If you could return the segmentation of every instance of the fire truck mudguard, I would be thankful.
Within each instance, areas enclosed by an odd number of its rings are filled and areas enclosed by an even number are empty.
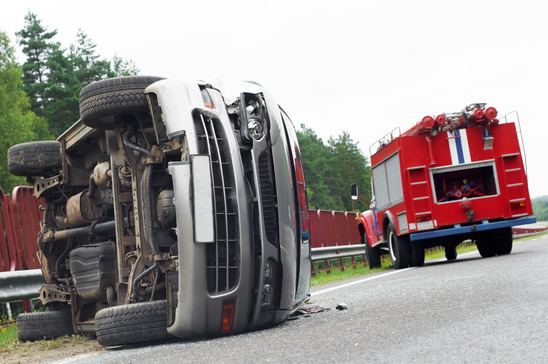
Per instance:
[[[512,248],[511,226],[535,223],[527,183],[527,177],[518,135],[519,119],[511,120],[509,115],[497,120],[497,110],[482,103],[469,105],[460,112],[446,113],[435,116],[426,116],[403,134],[398,127],[370,147],[371,159],[373,196],[370,210],[363,213],[358,217],[358,227],[368,248],[384,254],[389,253],[394,269],[424,265],[424,249],[435,246],[444,246],[447,260],[456,260],[456,246],[466,239],[476,241],[481,255],[485,257],[510,253]],[[376,264],[376,257],[368,254],[369,264]]]

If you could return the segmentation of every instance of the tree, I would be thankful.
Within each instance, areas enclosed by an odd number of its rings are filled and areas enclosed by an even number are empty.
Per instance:
[[[47,91],[44,95],[53,102],[47,103],[45,110],[45,115],[47,119],[52,133],[56,136],[58,136],[79,119],[79,93],[81,89],[85,84],[78,79],[72,60],[65,56],[65,51],[60,49],[50,54],[47,63],[50,72]]]
[[[0,170],[0,185],[4,191],[9,191],[15,186],[22,182],[21,179],[10,174],[7,170],[7,151],[12,145],[29,141],[38,140],[51,139],[51,135],[49,134],[46,121],[31,111],[29,99],[23,90],[22,73],[20,66],[16,62],[14,49],[10,44],[10,40],[4,32],[0,32],[0,148],[3,152],[0,155],[0,165],[3,166]]]
[[[48,86],[45,95],[47,99],[53,101],[48,103],[45,109],[45,116],[48,120],[52,134],[58,136],[79,119],[79,91],[88,84],[109,77],[115,77],[119,75],[127,75],[136,74],[137,69],[132,61],[126,61],[115,55],[112,63],[96,54],[96,46],[85,32],[79,29],[76,44],[70,45],[69,50],[58,49],[50,53],[46,63],[49,70]]]
[[[140,73],[140,71],[132,60],[127,61],[122,59],[115,53],[111,62],[111,67],[109,77],[116,77],[136,75]]]
[[[361,193],[368,198],[371,194],[370,180],[371,172],[367,160],[362,154],[357,144],[353,142],[348,133],[344,132],[336,139],[330,138],[328,145],[324,144],[314,131],[301,124],[302,131],[297,132],[305,173],[310,209],[320,209],[349,211],[354,210],[350,194],[350,187],[353,182],[359,184]],[[366,204],[361,203],[354,206],[357,210],[365,210],[369,208]]]
[[[343,131],[337,139],[330,138],[329,142],[333,155],[333,159],[337,162],[332,165],[332,173],[330,173],[331,182],[330,184],[333,188],[332,193],[336,194],[338,198],[338,206],[342,207],[345,211],[352,211],[353,206],[351,198],[350,187],[354,182],[360,186],[360,193],[368,198],[371,196],[371,185],[370,187],[371,171],[367,159],[363,155],[357,144],[353,141],[348,133]],[[361,202],[353,207],[363,210],[367,210],[369,206]]]
[[[35,14],[29,11],[25,18],[25,27],[20,31],[15,34],[18,36],[19,43],[23,48],[23,52],[27,58],[22,67],[23,73],[23,89],[30,98],[31,102],[31,110],[40,116],[44,116],[47,100],[46,94],[48,85],[48,81],[49,69],[47,65],[47,60],[50,54],[59,48],[59,44],[52,42],[52,38],[57,34],[56,30],[48,32],[47,27],[43,26]]]
[[[329,175],[331,155],[329,148],[323,142],[312,129],[308,128],[303,123],[301,126],[302,132],[297,130],[297,135],[300,147],[307,187],[307,193],[309,201],[309,209],[330,209],[337,203],[330,193],[330,188],[325,176]]]
[[[537,221],[548,221],[548,202],[546,201],[532,201],[533,212],[537,219]]]
[[[82,87],[95,81],[97,81],[107,77],[110,71],[110,62],[104,59],[99,59],[100,56],[95,53],[96,44],[92,42],[88,35],[79,28],[77,35],[77,44],[70,46],[70,54],[69,58],[72,60],[77,79],[82,83]]]

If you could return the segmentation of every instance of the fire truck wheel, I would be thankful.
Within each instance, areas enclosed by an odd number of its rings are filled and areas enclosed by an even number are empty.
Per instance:
[[[79,108],[82,121],[88,126],[99,129],[114,129],[114,125],[117,121],[115,116],[126,115],[140,115],[149,113],[148,102],[144,91],[147,86],[163,78],[158,77],[142,76],[132,76],[107,79],[92,83],[86,86],[81,90],[79,98]]]
[[[98,343],[104,346],[113,346],[162,339],[168,337],[167,328],[167,312],[168,308],[166,300],[155,301],[121,305],[107,308],[98,311],[95,317],[95,321],[96,335]]]
[[[363,234],[363,241],[365,245],[365,253],[368,265],[370,269],[380,268],[381,266],[381,262],[380,249],[377,247],[370,247],[369,243],[365,234]]]
[[[41,176],[45,177],[51,175],[62,168],[60,145],[58,141],[36,141],[34,142],[22,143],[10,147],[7,154],[8,160],[8,171],[12,174],[19,176],[32,177]]]
[[[451,261],[456,259],[457,257],[457,247],[455,246],[446,246],[445,249],[445,256],[448,261]]]
[[[476,241],[476,245],[481,256],[484,258],[492,257],[496,255],[495,246],[493,242],[494,240],[494,236],[493,236],[487,232],[488,233],[483,233],[479,235]]]
[[[395,228],[390,223],[388,226],[388,242],[391,260],[394,269],[400,269],[407,268],[409,264],[410,256],[410,245],[409,240],[402,236],[398,237],[396,233]]]
[[[507,228],[501,229],[497,231],[497,246],[496,244],[497,251],[497,255],[503,255],[510,254],[512,250],[513,244],[513,239],[511,226]]]
[[[73,334],[72,319],[70,310],[63,310],[61,311],[49,311],[28,313],[24,313],[17,316],[17,335],[19,340],[24,341],[32,341],[44,339],[54,339],[61,336]]]
[[[415,243],[410,243],[410,248],[411,252],[410,257],[410,266],[415,266],[420,267],[424,265],[425,253],[424,244],[421,242],[413,242]]]

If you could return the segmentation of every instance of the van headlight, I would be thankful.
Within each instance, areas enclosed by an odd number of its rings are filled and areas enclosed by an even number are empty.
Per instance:
[[[248,119],[247,129],[248,129],[249,136],[258,141],[262,139],[264,137],[265,133],[265,125],[264,121],[265,120],[260,117],[256,116],[250,116]]]

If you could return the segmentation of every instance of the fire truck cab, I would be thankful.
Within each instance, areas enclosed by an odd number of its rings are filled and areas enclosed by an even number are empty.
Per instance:
[[[516,124],[506,116],[499,121],[496,109],[485,104],[473,104],[458,112],[425,117],[403,134],[398,127],[370,147],[373,196],[370,209],[359,215],[357,224],[366,249],[366,256],[370,267],[379,267],[381,263],[380,256],[388,252],[395,269],[424,265],[425,248],[444,246],[447,260],[453,260],[457,258],[456,246],[468,238],[475,241],[482,257],[509,254],[512,249],[512,226],[536,222],[532,209]]]

